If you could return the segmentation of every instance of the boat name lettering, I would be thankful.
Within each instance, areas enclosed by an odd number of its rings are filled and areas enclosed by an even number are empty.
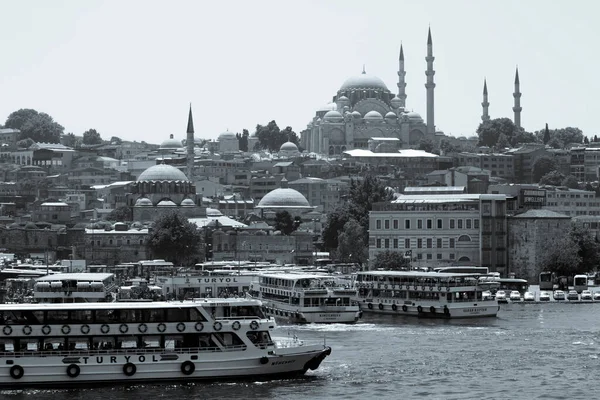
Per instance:
[[[198,278],[198,283],[229,283],[233,282],[234,283],[238,283],[237,278]]]
[[[94,363],[99,364],[107,363],[112,364],[123,363],[123,360],[119,360],[117,356],[97,356],[95,357],[82,357],[83,361],[83,364],[90,364]],[[125,363],[132,362],[138,362],[142,363],[147,362],[160,362],[160,357],[156,355],[146,357],[145,355],[140,355],[138,356],[123,356],[124,361]]]
[[[487,311],[487,308],[466,308],[462,310],[464,311],[462,312],[467,313],[472,313],[483,312]]]
[[[341,316],[341,314],[334,314],[328,313],[330,314],[319,314],[319,317],[324,318],[340,318]]]
[[[272,362],[271,365],[277,365],[290,364],[296,362],[296,360],[289,360],[285,361],[280,361]]]

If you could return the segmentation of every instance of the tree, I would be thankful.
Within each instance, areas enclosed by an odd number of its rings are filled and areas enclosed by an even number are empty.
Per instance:
[[[338,243],[338,247],[336,253],[336,257],[339,261],[344,262],[357,263],[362,266],[367,261],[368,257],[368,248],[364,239],[364,235],[362,226],[355,219],[351,219],[344,224],[342,232],[339,234]]]
[[[256,128],[256,135],[260,148],[274,152],[278,151],[283,143],[290,141],[298,145],[299,141],[297,134],[288,126],[282,131],[277,125],[277,123],[273,120],[265,126],[259,124]]]
[[[551,135],[550,137],[550,132],[548,126],[548,124],[546,123],[544,132],[543,141],[544,144],[548,144],[548,142],[550,141]]]
[[[26,149],[28,148],[35,143],[32,139],[28,138],[16,142],[17,147],[22,149]]]
[[[600,244],[595,234],[589,229],[580,224],[574,224],[570,233],[570,237],[578,245],[578,254],[581,258],[581,264],[578,269],[578,273],[585,273],[597,270],[600,263]]]
[[[242,135],[238,134],[236,135],[238,139],[240,152],[241,151],[245,152],[249,151],[248,147],[248,143],[249,133],[247,129],[243,129]]]
[[[498,149],[502,149],[509,148],[511,147],[510,143],[508,139],[504,133],[501,133],[499,136],[495,146]]]
[[[187,218],[175,211],[161,216],[154,222],[147,239],[147,246],[153,257],[160,258],[173,262],[175,265],[194,264],[203,260],[203,246],[202,235],[195,224],[188,221]]]
[[[102,139],[99,133],[94,129],[90,129],[83,133],[83,144],[88,145],[102,144]]]
[[[118,145],[122,144],[122,139],[118,138],[120,137],[112,136],[109,143]]]
[[[542,156],[535,161],[533,165],[533,182],[540,182],[541,178],[545,175],[552,171],[557,170],[557,166],[556,162],[553,158],[546,156]]]
[[[543,176],[539,181],[539,185],[544,185],[561,186],[563,181],[565,180],[565,176],[561,172],[554,170],[555,171],[551,171]]]
[[[279,230],[284,235],[290,235],[294,230],[294,221],[292,217],[289,212],[284,210],[285,211],[280,211],[276,213],[274,226],[275,230]]]
[[[61,134],[63,133],[64,129],[61,125],[57,123],[47,113],[39,113],[35,110],[31,109],[21,109],[10,114],[5,124],[6,128],[18,129],[21,131],[18,139],[30,138],[36,142],[59,143]]]
[[[70,132],[66,134],[61,137],[61,143],[66,146],[69,147],[75,147],[76,143],[76,139],[77,140],[74,134]]]
[[[576,177],[572,175],[568,175],[562,180],[561,185],[572,189],[579,189],[579,183]]]
[[[380,270],[405,270],[409,269],[410,265],[410,258],[405,258],[402,252],[387,250],[377,254],[373,263],[373,269]]]
[[[559,276],[571,276],[576,274],[579,270],[579,266],[581,263],[581,258],[578,254],[579,248],[568,232],[563,237],[553,237],[546,241],[540,260],[540,270],[554,272]]]
[[[452,153],[456,153],[461,151],[461,147],[453,145],[451,142],[445,139],[442,139],[440,143],[440,150],[445,154]]]
[[[523,130],[515,125],[509,118],[498,118],[482,122],[478,127],[477,132],[479,139],[479,145],[482,146],[495,147],[501,134],[503,134],[513,147],[517,142],[519,135]]]
[[[132,221],[132,211],[131,207],[127,206],[122,206],[112,210],[107,216],[106,219],[109,221],[115,221],[119,222]]]
[[[549,137],[548,141],[547,138],[546,129],[539,131],[535,132],[535,136],[539,139],[537,140],[555,148],[565,148],[568,144],[573,143],[584,143],[584,137],[583,133],[579,128],[571,127],[567,127],[559,129],[548,130]]]
[[[419,143],[419,149],[425,151],[429,153],[433,152],[434,148],[434,144],[432,140],[428,138],[423,138]]]

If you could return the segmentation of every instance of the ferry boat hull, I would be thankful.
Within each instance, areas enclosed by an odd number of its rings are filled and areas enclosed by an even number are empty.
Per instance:
[[[344,323],[349,324],[357,322],[360,318],[362,314],[359,306],[351,307],[317,307],[287,308],[283,305],[279,303],[266,300],[262,300],[265,310],[267,316],[275,318],[278,322],[298,324],[321,323]]]
[[[492,301],[488,301],[476,303],[451,304],[442,306],[438,305],[412,303],[408,304],[385,303],[380,300],[371,301],[364,300],[360,304],[361,310],[366,313],[381,314],[388,314],[412,316],[420,318],[439,318],[444,319],[467,318],[496,317],[499,310],[498,304]]]

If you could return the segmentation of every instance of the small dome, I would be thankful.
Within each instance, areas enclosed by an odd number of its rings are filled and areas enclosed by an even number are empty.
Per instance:
[[[266,194],[260,201],[257,206],[257,208],[309,208],[310,205],[305,197],[299,192],[290,188],[278,188]]]
[[[164,200],[160,201],[157,205],[159,207],[175,207],[176,205],[173,201],[164,199],[166,200]]]
[[[384,82],[379,78],[373,75],[362,73],[363,74],[353,76],[347,79],[341,86],[340,91],[355,89],[376,89],[388,91],[388,89]]]
[[[280,151],[298,151],[298,147],[292,142],[288,141],[288,142],[283,143],[280,148]]]
[[[337,99],[337,100],[341,102],[342,101],[346,102],[350,100],[345,96],[342,96]]]
[[[378,112],[374,110],[370,111],[364,116],[365,121],[366,120],[381,120],[383,119],[382,115]]]
[[[164,164],[157,164],[147,169],[141,173],[137,180],[138,182],[141,181],[188,181],[188,179],[184,173],[180,170],[170,165]]]
[[[24,228],[27,229],[38,229],[37,225],[35,223],[31,222],[28,222],[26,223]]]
[[[196,205],[192,199],[188,198],[186,198],[181,202],[181,206],[192,207],[194,207]]]
[[[392,107],[396,109],[400,107],[402,103],[401,99],[399,97],[395,96],[391,101],[391,103]]]
[[[225,140],[237,140],[235,133],[227,131],[222,133],[218,136],[218,140],[220,141]]]
[[[174,139],[174,138],[173,134],[171,134],[169,139],[166,140],[161,143],[160,148],[161,149],[178,149],[182,147],[182,142],[178,140]]]
[[[360,112],[356,110],[351,113],[353,117],[359,119],[357,118],[362,118],[362,116]]]
[[[135,206],[151,206],[153,205],[151,200],[147,198],[143,197],[141,197],[136,201]]]
[[[397,116],[394,112],[391,111],[389,112],[385,115],[386,120],[387,119],[396,119],[397,117]]]
[[[206,208],[206,212],[207,216],[215,217],[216,216],[223,216],[222,212],[220,210],[213,208]]]
[[[329,111],[324,115],[323,119],[327,121],[331,121],[335,122],[343,120],[343,118],[342,114],[337,111],[333,110],[330,111]]]
[[[414,112],[410,112],[406,114],[409,119],[419,121],[423,121],[422,117],[418,113]]]

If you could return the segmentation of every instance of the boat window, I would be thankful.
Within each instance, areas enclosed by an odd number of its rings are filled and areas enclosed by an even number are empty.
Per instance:
[[[247,331],[247,336],[253,344],[254,344],[258,347],[259,346],[266,346],[267,344],[271,344],[271,340],[270,335],[268,331],[249,331],[248,333]]]
[[[189,321],[189,315],[188,308],[179,309],[175,308],[172,308],[167,310],[166,315],[166,321],[169,322],[176,322]]]
[[[199,311],[195,308],[191,308],[189,309],[190,317],[190,321],[194,322],[195,321],[207,321],[206,317]]]
[[[110,323],[114,322],[113,311],[114,310],[110,310],[100,309],[95,311],[95,322],[98,323]]]
[[[93,348],[96,350],[110,350],[114,349],[116,344],[114,339],[116,339],[114,337],[102,336],[97,336],[99,337],[94,337],[92,338]]]
[[[138,347],[151,349],[156,348],[160,348],[161,346],[161,337],[159,336],[152,335],[142,336],[140,343]]]
[[[143,320],[146,322],[164,322],[165,320],[165,314],[164,309],[146,309],[148,310],[143,310]]]
[[[93,321],[93,314],[92,310],[75,310],[71,311],[71,319],[73,323],[89,323]]]
[[[49,310],[51,311],[47,311],[45,322],[48,324],[56,324],[67,323],[69,320],[69,311],[67,310]]]
[[[213,334],[220,343],[222,343],[224,347],[238,346],[243,345],[243,341],[235,334],[230,332],[223,332],[225,333],[218,332],[220,333],[215,333]]]
[[[10,339],[0,339],[0,353],[5,352],[14,352],[14,340]]]
[[[67,343],[68,343],[66,347],[69,351],[82,350],[89,350],[89,346],[90,342],[89,337],[71,337],[67,338]]]
[[[136,348],[138,347],[138,343],[135,337],[133,336],[118,336],[115,343],[115,349],[131,349]]]

